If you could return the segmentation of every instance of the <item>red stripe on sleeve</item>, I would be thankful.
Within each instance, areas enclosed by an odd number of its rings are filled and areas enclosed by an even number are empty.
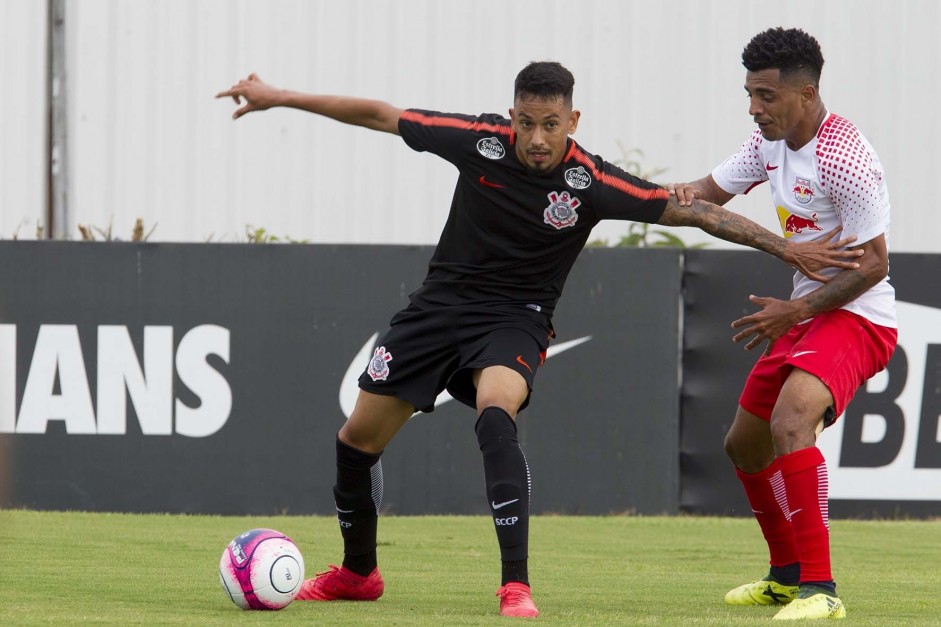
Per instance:
[[[405,110],[399,119],[426,126],[450,127],[477,132],[482,131],[502,134],[508,136],[512,134],[512,129],[508,126],[489,124],[457,118],[444,116],[430,116],[410,110]]]
[[[641,200],[662,199],[668,199],[669,195],[668,191],[659,187],[657,188],[648,189],[636,186],[618,177],[606,174],[597,169],[593,160],[581,150],[578,150],[573,141],[572,148],[569,154],[573,156],[575,160],[584,166],[590,169],[592,174],[597,181],[619,190]]]

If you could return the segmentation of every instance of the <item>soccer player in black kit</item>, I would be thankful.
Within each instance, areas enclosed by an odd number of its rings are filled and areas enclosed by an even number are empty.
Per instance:
[[[572,107],[574,77],[557,62],[533,62],[517,75],[510,119],[497,114],[467,115],[398,108],[384,101],[300,93],[272,88],[253,74],[216,97],[232,97],[241,106],[232,117],[277,106],[296,108],[351,124],[402,136],[411,149],[436,153],[460,170],[449,215],[422,287],[410,296],[410,304],[392,318],[390,328],[381,338],[359,382],[361,388],[353,413],[337,434],[335,502],[344,545],[343,563],[304,582],[298,600],[375,600],[383,593],[384,583],[377,566],[377,523],[382,494],[381,453],[415,410],[429,412],[443,389],[478,413],[475,429],[483,458],[487,494],[502,558],[502,582],[498,592],[502,616],[538,617],[527,574],[530,471],[517,439],[516,416],[528,403],[534,380],[553,334],[551,317],[567,276],[594,227],[601,219],[618,219],[677,226],[696,226],[715,236],[769,252],[814,277],[823,266],[854,267],[856,253],[842,250],[849,241],[822,240],[797,246],[722,207],[696,200],[682,208],[665,189],[629,174],[585,150],[572,139],[581,113]]]

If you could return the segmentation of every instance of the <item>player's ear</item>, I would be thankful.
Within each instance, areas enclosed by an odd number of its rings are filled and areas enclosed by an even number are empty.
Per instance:
[[[580,111],[573,109],[569,115],[569,124],[568,133],[569,135],[574,134],[577,128],[580,117]]]
[[[817,92],[817,88],[812,84],[808,84],[803,87],[801,91],[802,98],[804,102],[808,104],[813,103],[816,97]]]

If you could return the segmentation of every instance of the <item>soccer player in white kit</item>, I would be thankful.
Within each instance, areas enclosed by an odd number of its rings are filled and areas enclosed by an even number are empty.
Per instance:
[[[724,598],[729,605],[786,605],[774,616],[775,620],[843,618],[847,614],[830,570],[827,468],[815,438],[841,415],[857,389],[886,366],[897,342],[894,290],[888,281],[888,243],[890,206],[883,168],[872,146],[851,122],[827,110],[818,92],[823,59],[818,42],[802,30],[775,28],[756,35],[742,52],[750,112],[758,127],[740,149],[701,180],[671,186],[681,205],[696,197],[721,205],[767,180],[784,237],[797,242],[817,238],[842,226],[842,237],[856,236],[853,246],[864,251],[858,269],[822,271],[832,277],[825,285],[796,272],[790,301],[754,296],[749,299],[762,309],[731,324],[739,330],[733,339],[751,350],[767,340],[768,345],[746,381],[732,426],[726,436],[725,448],[736,469],[769,548],[771,569],[765,578],[731,589]]]

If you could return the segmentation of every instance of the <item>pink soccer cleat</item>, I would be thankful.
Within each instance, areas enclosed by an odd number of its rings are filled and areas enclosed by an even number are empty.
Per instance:
[[[533,618],[539,616],[539,612],[534,603],[531,592],[531,588],[527,585],[520,582],[509,582],[498,590],[496,594],[500,599],[500,611],[501,615],[510,617]]]
[[[317,601],[348,600],[361,601],[374,601],[382,595],[384,590],[384,582],[377,567],[372,570],[368,576],[359,575],[345,568],[330,564],[328,571],[319,574],[313,578],[304,581],[295,600],[304,601],[312,600]]]

